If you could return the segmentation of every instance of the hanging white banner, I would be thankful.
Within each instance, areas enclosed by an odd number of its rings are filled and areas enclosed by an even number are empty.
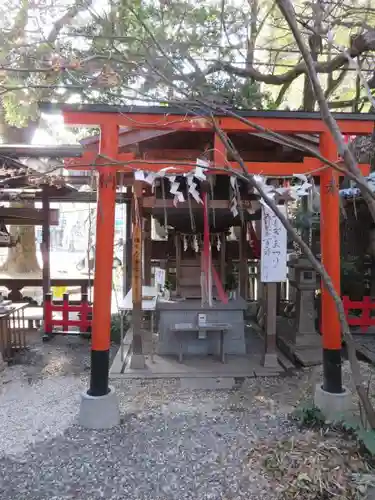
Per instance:
[[[286,281],[287,277],[287,232],[279,219],[268,206],[262,204],[261,246],[261,281],[267,283],[279,282]],[[286,216],[286,205],[278,205],[279,210]]]
[[[166,271],[163,269],[159,268],[155,268],[155,285],[160,285],[161,288],[164,288],[166,279]]]

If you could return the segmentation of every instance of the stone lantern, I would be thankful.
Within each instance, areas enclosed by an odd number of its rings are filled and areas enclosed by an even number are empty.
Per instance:
[[[290,283],[297,290],[296,297],[296,325],[294,344],[298,347],[310,347],[315,346],[319,338],[316,330],[315,321],[315,294],[317,282],[317,276],[315,271],[308,260],[300,257],[301,258],[289,260],[288,264],[290,271]]]

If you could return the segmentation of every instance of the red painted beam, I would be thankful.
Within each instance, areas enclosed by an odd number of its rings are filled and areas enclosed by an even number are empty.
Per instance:
[[[117,155],[117,159],[113,159],[113,163],[99,155],[98,151],[86,150],[81,158],[68,158],[64,160],[64,166],[68,169],[89,170],[96,166],[97,168],[100,164],[110,166],[107,164],[111,163],[111,165],[121,167],[120,161],[127,162],[135,159],[135,153],[122,153],[119,155]]]
[[[292,176],[295,174],[304,174],[308,175],[313,174],[317,176],[323,172],[323,163],[316,159],[312,158],[305,158],[304,162],[285,163],[281,162],[244,162],[248,172],[253,174],[274,177]],[[137,170],[142,170],[150,172],[159,172],[166,169],[168,174],[183,174],[193,171],[195,167],[195,161],[186,162],[176,161],[136,160],[129,157],[133,154],[125,153],[120,153],[113,164],[118,172],[131,172]],[[70,169],[87,170],[94,168],[99,171],[106,167],[108,162],[104,159],[100,159],[104,164],[102,167],[98,162],[94,167],[92,163],[81,163],[75,160],[65,167]],[[231,172],[225,164],[220,164],[216,166],[224,171],[220,171],[210,170],[214,173],[227,175]],[[370,168],[369,164],[361,164],[360,167],[363,175],[368,175]],[[239,164],[235,162],[227,162],[231,169],[237,171],[241,171]],[[343,167],[345,165],[339,164]]]
[[[204,150],[194,149],[153,149],[149,150],[145,150],[143,154],[143,158],[147,160],[155,159],[156,160],[174,160],[187,161],[191,160],[195,161],[198,157],[199,159],[204,154]]]
[[[305,157],[303,164],[310,175],[316,173],[317,176],[321,174],[324,170],[324,164],[318,158]],[[363,163],[357,165],[360,169],[363,176],[368,176],[371,168],[369,163]],[[346,169],[345,163],[342,161],[338,161],[337,163],[340,168]],[[303,173],[301,172],[294,172],[297,173]],[[342,176],[342,174],[339,175]]]
[[[168,169],[166,173],[173,174],[182,174],[190,172],[194,170],[196,164],[195,160],[183,162],[184,161],[152,160],[130,160],[127,158],[123,159],[121,152],[117,158],[118,164],[114,163],[117,171],[121,171],[128,172],[138,170],[142,170],[152,172],[157,172]],[[296,173],[309,173],[309,168],[303,163],[258,162],[244,162],[249,173],[273,176],[281,175],[282,176],[289,175],[291,176]],[[214,173],[227,175],[230,174],[231,169],[241,171],[241,167],[235,162],[228,162],[228,165],[220,164],[216,166],[224,171],[220,171],[210,170]],[[96,165],[80,164],[76,161],[65,168],[83,170],[88,170],[95,168],[99,171],[106,166],[103,165],[102,168],[98,162]],[[316,165],[310,168],[314,170],[318,167]],[[122,160],[125,163],[121,164]]]
[[[182,130],[199,132],[200,131],[213,131],[212,121],[205,117],[194,117],[183,115],[162,115],[131,113],[123,113],[119,114],[109,113],[71,112],[66,111],[63,116],[67,125],[101,126],[115,123],[122,127],[126,126],[135,129]],[[322,120],[309,118],[296,118],[252,117],[251,122],[273,131],[286,134],[301,133],[320,133],[329,131]],[[364,135],[371,134],[374,129],[374,123],[370,121],[344,120],[339,119],[337,123],[342,133],[353,135]],[[253,127],[233,117],[216,117],[216,124],[226,132],[238,132],[243,131],[255,133],[257,132]]]

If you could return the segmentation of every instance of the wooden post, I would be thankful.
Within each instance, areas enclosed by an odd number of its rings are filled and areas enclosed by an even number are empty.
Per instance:
[[[132,275],[132,213],[132,207],[131,203],[126,203],[126,238],[124,250],[124,267],[125,271],[124,276],[124,296],[128,293],[131,287]]]
[[[43,301],[46,294],[50,293],[50,222],[49,218],[50,206],[48,193],[47,186],[43,186],[42,191],[42,210],[43,214],[42,233],[42,243],[41,248],[43,268],[42,270],[43,296]]]
[[[277,315],[281,315],[282,313],[282,305],[281,301],[282,295],[282,290],[285,284],[284,282],[278,282],[277,285],[276,298],[277,296],[276,303],[276,307]]]
[[[133,337],[132,353],[130,361],[130,369],[142,369],[146,366],[143,352],[142,331],[142,241],[142,185],[140,181],[135,181],[133,188],[132,226],[133,239],[132,246],[132,296],[133,306],[132,315]]]
[[[180,279],[181,281],[181,241],[178,233],[176,233],[175,236],[175,240],[176,260],[176,294],[178,298],[181,294]]]
[[[264,290],[263,292],[264,287],[263,283],[261,281],[261,274],[260,270],[261,268],[260,261],[258,261],[257,274],[256,278],[257,284],[257,300],[260,305],[260,308],[263,309],[263,313],[264,311],[265,303],[263,299],[264,295]],[[256,236],[259,242],[260,240],[261,242],[261,220],[256,220],[254,226]]]
[[[221,241],[220,256],[220,277],[224,288],[225,290],[226,282],[226,234],[227,233],[223,232],[220,237]]]
[[[276,349],[276,317],[277,295],[277,283],[268,283],[264,285],[263,292],[266,306],[265,330],[264,349],[264,353],[262,362],[263,366],[271,368],[279,368]]]
[[[224,165],[227,160],[227,150],[219,135],[215,133],[214,137],[214,141],[213,158],[215,166]],[[221,236],[220,266],[220,276],[222,284],[225,291],[226,287],[226,233],[224,232]]]
[[[320,216],[321,228],[321,244],[322,262],[333,283],[336,290],[340,296],[340,219],[339,196],[339,178],[337,172],[330,168],[326,168],[321,174],[320,184],[321,212]],[[323,390],[332,393],[342,393],[341,347],[341,327],[334,301],[328,291],[323,286],[322,293],[322,326],[323,348]],[[337,161],[337,148],[329,132],[320,135],[320,152],[326,158],[332,161]]]
[[[247,249],[247,245],[248,247],[246,236],[247,236],[246,225],[241,227],[239,243],[239,282],[240,294],[243,299],[247,301],[248,291],[248,272]]]
[[[267,206],[262,206],[261,231],[261,279],[263,282],[263,299],[265,303],[265,329],[263,366],[276,369],[279,368],[276,349],[277,333],[277,299],[278,283],[286,278],[287,270],[287,234],[280,221]],[[280,211],[286,213],[285,207],[279,206]]]
[[[144,284],[150,287],[152,279],[151,273],[152,263],[152,247],[151,218],[151,214],[146,214],[144,218],[144,256],[143,260],[144,272]]]
[[[204,272],[205,288],[207,292],[207,296],[206,299],[210,307],[212,307],[212,290],[211,267],[211,255],[210,242],[208,205],[209,199],[207,192],[202,193],[203,204],[203,208],[204,214],[203,213],[204,225],[203,244],[203,248],[202,271]]]
[[[111,317],[112,276],[116,192],[117,183],[115,167],[100,168],[99,175],[97,202],[95,265],[94,290],[93,319],[91,351],[91,374],[89,396],[103,396],[109,393],[108,381]],[[116,160],[118,148],[118,127],[114,122],[101,126],[100,153],[112,159]]]

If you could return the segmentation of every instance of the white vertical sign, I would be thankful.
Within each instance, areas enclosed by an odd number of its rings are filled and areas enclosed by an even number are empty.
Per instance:
[[[157,268],[155,268],[155,283],[156,285],[160,285],[161,288],[164,288],[166,279],[166,273],[165,269]]]
[[[261,281],[267,283],[286,281],[287,277],[287,234],[286,230],[279,219],[268,206],[262,204],[261,246]],[[286,216],[286,205],[278,205],[279,210]]]

